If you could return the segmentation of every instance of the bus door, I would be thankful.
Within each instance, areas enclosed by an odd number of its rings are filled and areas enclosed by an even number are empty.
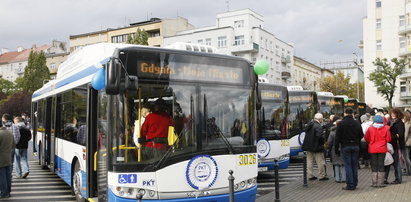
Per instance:
[[[49,142],[50,148],[50,170],[53,172],[55,172],[55,141],[56,123],[56,114],[57,98],[55,97],[53,97],[51,101],[52,102],[51,106],[50,123],[50,144]]]
[[[44,134],[42,140],[44,146],[42,147],[44,148],[42,154],[44,155],[42,159],[42,164],[43,168],[48,168],[48,167],[50,164],[51,143],[51,127],[52,117],[51,119],[52,113],[52,98],[47,98],[45,104],[45,111],[44,115],[45,115],[43,122],[44,120]]]
[[[97,111],[99,107],[98,98],[98,92],[89,86],[88,93],[87,129],[86,150],[87,159],[86,163],[87,183],[87,188],[86,190],[88,198],[93,198],[98,196],[100,197],[99,191],[99,187],[100,187],[99,183],[105,183],[98,180],[102,175],[106,176],[108,173],[101,173],[105,165],[100,164],[99,159],[102,152],[98,150],[99,139],[98,135],[97,126]]]

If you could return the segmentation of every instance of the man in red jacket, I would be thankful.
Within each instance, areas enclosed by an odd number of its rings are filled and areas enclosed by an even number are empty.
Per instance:
[[[165,112],[166,106],[166,102],[162,98],[158,98],[155,103],[155,108],[154,112],[147,115],[141,129],[141,135],[139,139],[139,143],[143,145],[143,158],[157,158],[161,153],[167,149],[168,145],[168,132],[169,126],[174,126],[174,122],[167,112]]]
[[[368,144],[368,152],[370,153],[371,157],[372,181],[372,187],[384,187],[384,163],[385,157],[387,150],[387,143],[391,141],[390,127],[384,124],[384,120],[382,116],[378,115],[373,118],[374,124],[369,127],[364,137]]]

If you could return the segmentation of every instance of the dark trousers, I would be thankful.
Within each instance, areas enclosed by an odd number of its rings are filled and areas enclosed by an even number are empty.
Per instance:
[[[9,196],[11,189],[11,177],[10,175],[11,171],[11,167],[10,165],[5,167],[0,167],[0,197],[5,197]]]
[[[402,183],[402,173],[401,169],[399,156],[398,149],[394,149],[394,154],[392,155],[394,160],[394,163],[388,166],[385,166],[385,180],[387,181],[388,179],[391,165],[395,166],[394,167],[395,176],[395,180],[400,183]]]
[[[355,189],[357,187],[358,183],[358,171],[359,151],[359,146],[346,146],[342,148],[342,153],[344,162],[344,166],[346,171],[346,180],[347,188],[351,189]]]
[[[372,153],[371,156],[371,168],[372,172],[383,172],[385,171],[384,168],[385,153]]]

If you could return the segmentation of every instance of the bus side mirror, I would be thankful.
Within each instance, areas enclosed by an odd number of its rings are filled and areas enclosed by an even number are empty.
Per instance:
[[[108,68],[106,68],[106,93],[109,95],[115,95],[119,93],[120,85],[121,68],[119,63],[116,58],[112,58],[109,63],[108,66]]]

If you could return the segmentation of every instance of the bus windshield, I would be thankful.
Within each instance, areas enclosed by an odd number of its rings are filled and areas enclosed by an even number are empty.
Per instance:
[[[305,92],[301,91],[289,91],[289,104],[288,127],[288,137],[290,138],[301,133],[303,131],[304,125],[308,123],[309,121],[313,119],[314,115],[316,112],[316,103],[313,101],[316,100],[314,92],[308,91]]]
[[[114,135],[110,141],[113,152],[109,169],[124,171],[153,171],[174,163],[190,159],[193,155],[206,153],[211,155],[234,153],[255,152],[255,127],[253,123],[255,106],[253,101],[255,92],[253,86],[242,85],[216,84],[214,75],[203,75],[192,73],[191,77],[187,77],[188,80],[197,80],[202,82],[181,81],[185,78],[177,75],[180,70],[170,68],[179,66],[172,58],[178,58],[180,64],[190,65],[191,69],[206,70],[207,64],[216,71],[235,72],[242,78],[232,77],[233,80],[219,80],[231,83],[242,83],[244,74],[248,74],[248,63],[235,61],[210,60],[205,57],[198,57],[196,61],[192,56],[187,56],[190,62],[184,61],[184,57],[175,55],[176,56],[158,58],[161,67],[168,63],[168,69],[176,74],[165,75],[163,79],[160,73],[157,77],[161,79],[154,80],[154,75],[133,71],[145,79],[139,79],[139,90],[127,91],[122,95],[116,96],[112,106],[113,110]],[[129,68],[141,63],[133,57],[132,61],[126,61]],[[157,131],[155,138],[150,131]],[[162,105],[158,106],[159,100],[162,100]],[[207,83],[209,76],[212,83]],[[201,66],[203,68],[197,68],[197,63]],[[158,119],[163,121],[156,121],[153,117]],[[146,110],[152,112],[146,114]],[[146,137],[142,143],[142,137]]]
[[[286,132],[286,103],[278,103],[272,102],[270,103],[263,103],[261,110],[261,115],[259,115],[259,122],[258,131],[259,137],[266,138],[270,140],[274,140],[287,139]]]

